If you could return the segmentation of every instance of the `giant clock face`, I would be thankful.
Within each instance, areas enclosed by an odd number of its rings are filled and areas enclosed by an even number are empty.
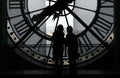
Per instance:
[[[114,29],[114,0],[73,0],[72,3],[67,3],[63,0],[61,0],[63,4],[63,5],[58,4],[60,6],[55,9],[51,8],[51,6],[55,5],[58,0],[7,0],[7,18],[8,22],[7,27],[8,34],[10,37],[13,43],[15,48],[15,52],[22,56],[25,59],[34,64],[48,68],[52,68],[54,65],[54,61],[51,59],[53,58],[52,51],[53,50],[51,36],[52,38],[52,34],[57,26],[57,25],[62,24],[64,27],[64,31],[65,35],[67,34],[66,29],[69,25],[73,27],[73,33],[77,35],[78,40],[79,44],[78,48],[79,53],[79,57],[77,60],[77,67],[80,67],[88,64],[99,58],[105,54],[106,52],[105,50],[109,49],[109,45],[110,45],[114,38],[113,27]],[[64,66],[66,68],[69,64],[68,60],[67,47],[65,47],[63,56]],[[54,16],[56,12],[58,14],[56,18],[54,20]],[[67,7],[63,7],[65,4],[68,4]],[[48,9],[49,6],[49,11]]]

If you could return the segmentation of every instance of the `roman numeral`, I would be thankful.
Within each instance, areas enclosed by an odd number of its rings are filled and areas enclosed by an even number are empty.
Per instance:
[[[53,46],[53,42],[50,43],[52,44],[50,44],[47,56],[47,62],[50,57],[50,55],[52,51]]]
[[[102,9],[98,17],[98,19],[96,23],[93,27],[97,34],[102,38],[103,38],[107,35],[108,31],[111,29],[113,22],[113,16],[114,18],[112,7],[113,9],[114,4],[113,6],[113,0],[101,0],[101,9]],[[102,10],[106,10],[106,7],[109,11],[110,12],[104,11],[106,12],[102,12]],[[111,13],[113,14],[109,14],[109,12]]]
[[[107,6],[103,5],[100,7],[105,8],[113,8],[113,5],[105,5]]]
[[[100,12],[100,14],[108,16],[113,17],[114,15],[106,13]]]
[[[84,53],[83,47],[85,50],[86,48],[84,48],[83,43],[82,43],[80,39],[78,39],[78,44],[79,42],[78,47],[78,52],[80,52],[80,54]]]
[[[43,38],[41,38],[34,46],[33,48],[36,49],[39,53],[40,49],[40,48],[42,44]]]
[[[104,4],[108,2],[113,3],[115,1],[111,0],[100,0],[102,1],[101,4]]]
[[[89,37],[87,33],[85,34],[78,39],[80,51],[82,51],[79,53],[82,53],[87,51],[91,49],[92,47],[93,49],[93,45],[92,42],[89,38]]]
[[[9,9],[20,9],[20,0],[9,0]],[[25,5],[22,6],[25,8]],[[25,3],[24,1],[23,4]]]
[[[114,3],[113,0],[101,0],[101,11],[100,14],[108,16],[113,17],[113,13],[112,12],[114,12],[112,10],[114,8]],[[105,9],[106,11],[104,11]],[[112,13],[111,15],[110,13]],[[106,9],[107,9],[107,10]],[[103,11],[104,11],[104,12]],[[111,12],[110,11],[111,11]]]
[[[20,21],[15,24],[14,25],[16,29],[20,36],[22,36],[27,32],[29,28],[25,22],[26,21],[22,20]]]
[[[99,33],[99,37],[100,35],[103,39],[104,38],[106,34],[107,34],[111,27],[112,26],[112,22],[109,21],[99,16],[99,18],[96,23],[93,27],[97,32],[98,35]]]

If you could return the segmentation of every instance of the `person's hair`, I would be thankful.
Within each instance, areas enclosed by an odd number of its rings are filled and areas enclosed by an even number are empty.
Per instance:
[[[72,33],[73,29],[72,26],[68,26],[67,29],[68,33]]]
[[[58,25],[57,30],[62,31],[63,31],[63,25],[59,24],[61,25]]]

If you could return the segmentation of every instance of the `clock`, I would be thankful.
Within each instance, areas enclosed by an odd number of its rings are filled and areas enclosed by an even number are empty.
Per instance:
[[[77,34],[78,46],[78,59],[76,59],[77,66],[78,68],[86,65],[93,62],[94,61],[101,58],[102,56],[106,54],[107,50],[111,47],[109,45],[113,42],[114,38],[114,0],[63,0],[7,0],[7,31],[10,38],[14,47],[15,52],[22,57],[30,62],[35,64],[36,65],[47,68],[53,68],[55,63],[54,64],[52,52],[53,50],[53,45],[52,47],[53,42],[51,38],[53,34],[53,33],[58,25],[61,24],[64,26],[64,30],[65,36],[66,38],[67,30],[66,31],[67,26],[73,26],[73,32],[76,36]],[[66,69],[69,65],[69,62],[67,50],[68,46],[67,48],[64,44],[63,63],[63,65]]]

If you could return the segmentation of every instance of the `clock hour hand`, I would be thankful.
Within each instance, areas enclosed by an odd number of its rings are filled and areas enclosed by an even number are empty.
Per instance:
[[[30,26],[30,28],[26,34],[15,44],[16,48],[21,42],[23,42],[25,38],[29,35],[31,35],[29,34],[33,31],[35,31],[35,28],[47,17],[45,16],[50,16],[55,13],[56,13],[56,11],[62,12],[61,11],[65,9],[66,9],[66,8],[70,2],[71,4],[71,2],[75,0],[57,0],[53,6],[49,6],[44,9],[41,13],[37,15],[32,17],[33,22],[35,19],[36,23],[35,22],[34,26]],[[23,6],[22,2],[23,4],[22,0],[20,0],[21,5],[20,3],[21,6],[21,10],[24,15],[25,15],[23,8],[22,4]],[[63,5],[60,4],[63,3]],[[57,15],[56,16],[57,18]]]
[[[40,22],[45,19],[46,16],[51,16],[53,14],[54,10],[52,7],[49,6],[47,7],[39,14],[33,16],[32,19],[34,22],[40,21]]]
[[[65,7],[69,6],[67,5],[73,2],[75,0],[57,0],[54,5],[46,7],[43,11],[44,12],[42,12],[39,14],[33,16],[32,19],[33,21],[37,21],[42,20],[47,16],[49,16],[53,15],[53,19],[57,18],[59,16],[61,16],[59,15],[63,12],[61,11],[67,8]],[[51,1],[53,0],[49,0]]]

